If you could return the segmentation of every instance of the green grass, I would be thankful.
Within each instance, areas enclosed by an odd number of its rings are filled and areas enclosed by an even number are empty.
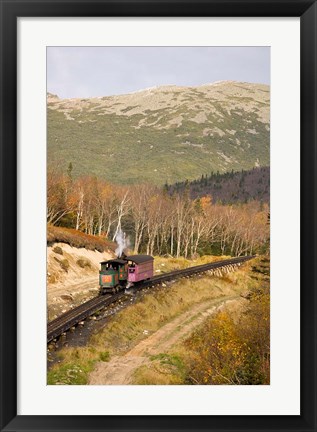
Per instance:
[[[186,366],[181,356],[176,354],[161,353],[150,357],[151,364],[142,366],[136,370],[133,376],[133,383],[140,385],[164,385],[168,384],[171,385],[183,384],[187,374]]]
[[[87,384],[88,376],[89,372],[93,369],[94,363],[90,363],[85,365],[81,364],[73,363],[67,363],[62,365],[57,369],[52,370],[48,372],[47,381],[47,385],[83,385]]]
[[[58,355],[60,363],[55,364],[47,373],[47,385],[86,385],[88,382],[89,373],[94,369],[95,364],[99,361],[106,362],[110,360],[110,353],[101,349],[97,349],[94,347],[85,347],[81,348],[73,348],[65,349],[59,352]]]

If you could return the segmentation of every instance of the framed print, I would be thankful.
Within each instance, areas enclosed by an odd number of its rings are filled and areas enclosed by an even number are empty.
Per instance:
[[[1,0],[1,417],[1,431],[61,430],[282,430],[316,431],[316,339],[315,253],[316,151],[316,1],[182,2],[43,1],[39,3]],[[189,280],[173,281],[183,272],[209,272],[210,293],[200,287],[209,283],[201,274],[193,292]],[[151,298],[138,287],[157,289],[157,298],[141,305],[135,299]],[[86,290],[65,290],[66,284],[76,286],[78,275],[85,275]],[[103,313],[100,305],[113,295],[117,298],[113,310]],[[228,273],[250,258],[248,280],[240,269],[232,276]],[[195,292],[196,315],[189,314]],[[72,345],[72,333],[83,338]],[[128,362],[130,369],[128,379],[123,371]],[[211,255],[221,257],[222,263],[209,259]],[[161,277],[162,289],[153,287]],[[97,327],[103,331],[103,339],[98,338]],[[156,312],[148,318],[146,307]],[[119,357],[121,348],[129,357]],[[134,337],[139,345],[128,345]],[[160,307],[167,303],[168,312]]]

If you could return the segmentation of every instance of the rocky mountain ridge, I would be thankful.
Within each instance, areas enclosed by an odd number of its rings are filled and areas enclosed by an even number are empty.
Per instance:
[[[270,103],[270,90],[268,85],[245,83],[230,81],[223,81],[196,87],[163,86],[146,89],[124,95],[99,97],[80,99],[61,99],[49,93],[47,97],[48,119],[48,153],[49,161],[56,161],[65,166],[71,162],[74,168],[74,175],[90,174],[100,176],[118,183],[132,183],[149,182],[157,184],[195,178],[205,172],[216,171],[224,172],[269,165]]]

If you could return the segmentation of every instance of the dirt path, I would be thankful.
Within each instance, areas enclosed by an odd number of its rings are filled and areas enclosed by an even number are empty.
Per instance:
[[[201,324],[205,318],[211,315],[229,303],[240,303],[245,301],[238,296],[228,296],[221,299],[217,299],[193,306],[192,308],[166,324],[157,331],[142,341],[124,355],[114,357],[107,363],[102,362],[98,363],[94,371],[90,374],[89,385],[104,385],[110,384],[114,385],[123,384],[131,384],[131,378],[135,370],[142,365],[150,362],[149,357],[150,356],[165,352],[170,349],[193,331],[195,327]]]
[[[56,283],[56,284],[48,286],[48,303],[52,302],[53,298],[59,297],[64,294],[70,294],[74,295],[74,294],[87,292],[91,289],[98,289],[98,274],[96,271],[96,274],[92,276],[86,276],[81,278],[79,282],[71,284]]]

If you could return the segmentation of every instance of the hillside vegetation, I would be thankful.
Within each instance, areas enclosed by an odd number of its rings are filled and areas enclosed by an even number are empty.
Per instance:
[[[227,173],[220,174],[219,172],[208,175],[203,175],[199,178],[192,181],[187,181],[177,182],[171,185],[165,184],[164,188],[171,196],[175,193],[180,194],[188,193],[192,199],[200,198],[208,195],[214,203],[220,202],[224,204],[231,204],[239,202],[247,202],[255,200],[270,204],[270,167],[263,167],[259,168],[253,168],[253,170],[236,172],[232,171]]]
[[[54,319],[59,315],[97,294],[98,290],[98,275],[100,267],[100,262],[114,257],[115,244],[100,237],[89,235],[77,230],[48,225],[47,230],[47,314],[48,320]]]
[[[73,176],[86,175],[95,175],[111,182],[124,184],[146,182],[161,185],[166,181],[170,183],[185,179],[193,180],[203,173],[231,171],[269,165],[269,145],[270,91],[267,85],[224,81],[197,87],[182,87],[172,86],[158,87],[124,95],[85,99],[61,99],[48,93],[47,119],[48,123],[48,160],[58,162],[64,169],[72,162],[74,169]]]
[[[251,271],[244,273],[244,281],[230,277],[237,287],[244,282],[247,289],[242,295],[247,301],[240,309],[236,310],[226,307],[213,316],[206,318],[201,326],[194,331],[191,335],[172,349],[151,357],[151,363],[141,367],[135,372],[133,384],[158,384],[231,385],[249,385],[270,384],[270,294],[269,277],[270,271],[269,256],[262,256],[253,261],[248,267]]]
[[[61,362],[56,364],[48,371],[48,384],[102,384],[108,364],[113,363],[113,374],[120,373],[120,360],[125,367],[124,357],[130,352],[140,357],[144,364],[133,372],[132,384],[269,384],[269,310],[268,257],[260,257],[245,264],[237,271],[220,277],[210,276],[207,272],[200,278],[181,280],[160,288],[149,290],[147,295],[139,297],[135,303],[110,318],[106,326],[92,336],[86,347],[64,347],[58,354]],[[148,341],[164,326],[169,325],[185,312],[189,314],[187,325],[191,322],[190,313],[198,306],[211,302],[218,307],[230,299],[237,301],[241,306],[237,309],[219,309],[219,315],[214,315],[204,320],[205,312],[202,313],[201,326],[185,338],[176,336],[181,329],[173,327],[173,332],[165,333],[166,339],[172,338],[174,342],[167,351],[158,351],[159,345],[148,345],[148,352],[137,350]],[[179,263],[175,259],[171,264],[168,260],[157,263],[157,267],[178,265],[183,266],[183,260]],[[205,263],[208,257],[204,257],[195,264]],[[132,362],[139,359],[129,356]]]
[[[78,230],[78,236],[81,240],[80,231],[114,240],[121,231],[132,249],[137,253],[191,257],[204,254],[241,255],[245,254],[262,253],[268,248],[269,236],[268,216],[269,206],[265,203],[258,201],[232,205],[214,203],[209,195],[193,200],[186,193],[170,195],[161,188],[147,185],[120,186],[108,183],[97,178],[83,177],[73,180],[71,176],[52,171],[48,171],[47,206],[48,223],[75,228],[74,233]]]
[[[114,252],[116,247],[114,242],[109,241],[104,238],[92,235],[86,234],[78,230],[64,227],[58,227],[51,225],[47,225],[47,245],[50,246],[54,245],[54,243],[64,243],[77,248],[83,248],[94,251],[95,250],[102,252],[106,251],[110,252]]]
[[[122,355],[127,351],[146,338],[172,319],[190,308],[194,305],[203,303],[211,299],[222,301],[225,296],[236,296],[244,290],[246,286],[252,283],[250,277],[245,277],[244,269],[240,269],[223,278],[214,277],[205,272],[204,277],[180,280],[156,289],[149,289],[146,295],[137,298],[135,303],[111,317],[105,326],[98,333],[93,334],[86,347],[66,347],[59,351],[58,355],[62,363],[55,364],[48,373],[48,384],[87,384],[88,372],[92,371],[98,361],[107,361],[117,355]],[[183,268],[194,264],[190,261],[182,259],[161,259],[157,262],[155,258],[156,270],[163,269]],[[210,257],[202,257],[196,261],[195,265],[203,264],[214,259]],[[243,267],[248,270],[251,264],[247,263]]]

